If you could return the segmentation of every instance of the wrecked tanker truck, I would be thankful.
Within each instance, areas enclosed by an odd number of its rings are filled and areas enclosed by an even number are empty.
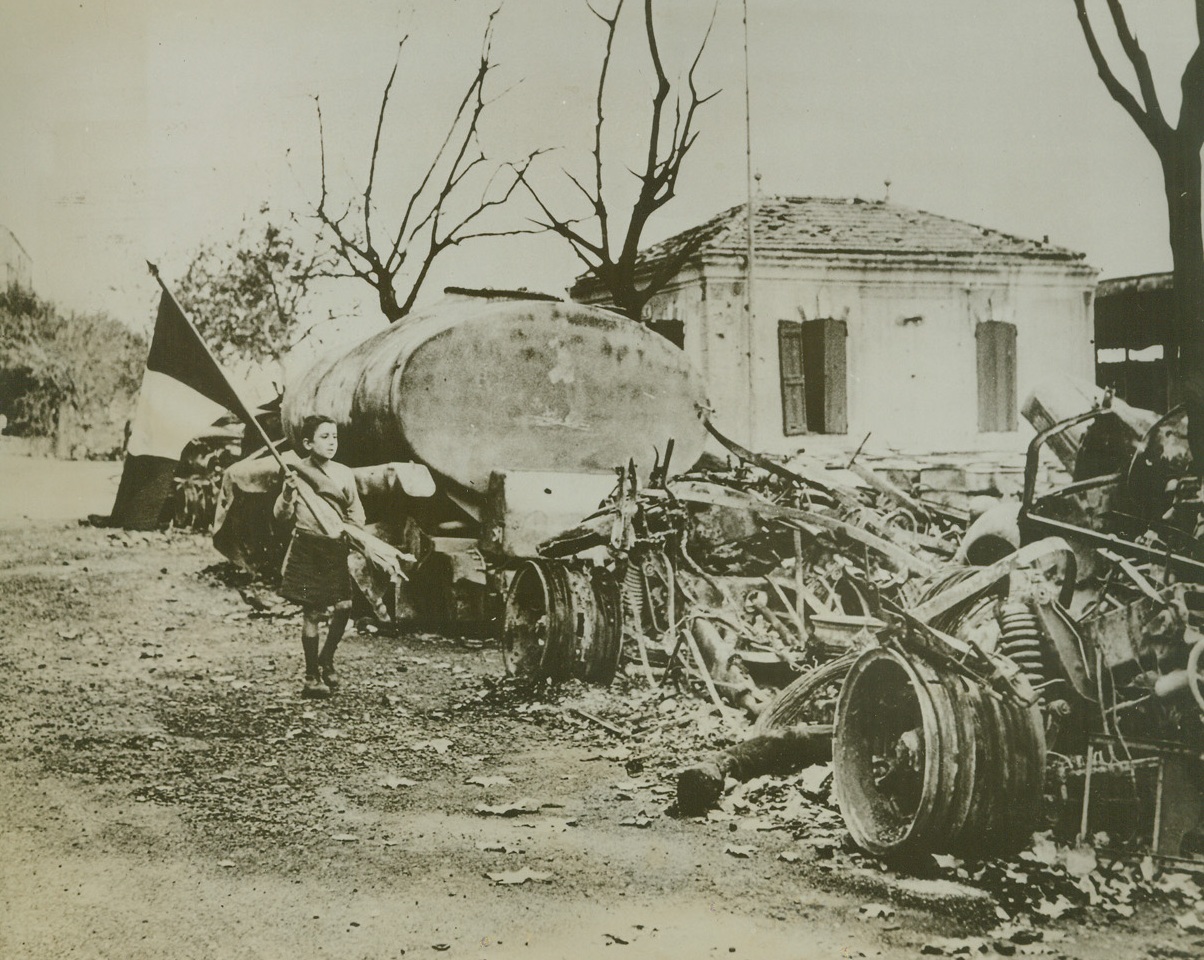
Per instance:
[[[449,288],[447,297],[345,350],[322,356],[287,381],[281,411],[284,433],[292,441],[306,414],[330,415],[339,425],[339,460],[354,469],[373,532],[418,560],[387,603],[389,617],[420,620],[446,632],[479,633],[496,629],[497,605],[507,571],[543,539],[589,514],[615,486],[615,467],[636,460],[647,469],[672,444],[679,464],[692,465],[702,452],[706,434],[698,416],[706,401],[699,379],[680,350],[650,330],[609,311],[539,295]],[[271,527],[270,500],[280,486],[276,465],[262,456],[229,469],[213,539],[222,553],[262,572],[278,571],[283,546]]]

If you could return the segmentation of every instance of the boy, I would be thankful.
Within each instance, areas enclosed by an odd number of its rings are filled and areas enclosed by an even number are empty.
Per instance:
[[[303,612],[302,641],[305,659],[305,680],[301,695],[308,698],[329,698],[340,681],[334,667],[334,656],[351,614],[352,582],[348,569],[348,545],[342,533],[343,524],[361,529],[366,521],[352,470],[332,460],[338,449],[337,424],[328,416],[312,415],[305,418],[299,435],[304,457],[284,478],[283,490],[273,509],[277,521],[293,521],[293,536],[285,558],[280,594],[301,604]],[[325,641],[320,650],[318,641],[322,618],[333,609]],[[303,496],[297,485],[302,483],[308,487]]]

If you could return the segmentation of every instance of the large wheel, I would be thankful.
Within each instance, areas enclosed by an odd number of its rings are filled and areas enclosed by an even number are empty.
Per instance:
[[[535,679],[545,676],[545,659],[551,638],[549,613],[551,589],[541,564],[537,561],[528,561],[519,567],[512,580],[506,599],[502,636],[502,652],[507,675]]]
[[[553,560],[529,560],[517,569],[507,594],[502,634],[503,657],[508,675],[557,680],[580,679],[590,683],[609,684],[617,671],[622,637],[622,617],[618,586],[606,572]]]
[[[939,671],[928,661],[884,647],[863,652],[849,672],[839,695],[833,750],[834,789],[846,826],[859,846],[879,856],[946,852],[977,857],[1012,852],[1022,846],[1038,822],[1046,757],[1040,711],[1003,698],[961,675]]]

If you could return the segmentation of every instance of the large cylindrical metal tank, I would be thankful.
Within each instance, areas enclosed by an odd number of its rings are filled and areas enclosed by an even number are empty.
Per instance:
[[[287,382],[282,411],[286,431],[294,442],[302,419],[311,412],[332,416],[340,426],[340,461],[353,466],[408,459],[421,461],[470,501],[485,493],[491,472],[498,470],[607,472],[633,458],[645,476],[670,439],[675,441],[673,469],[688,469],[701,455],[706,435],[698,414],[706,399],[701,381],[682,351],[650,329],[604,309],[556,300],[455,294],[413,314],[342,353],[324,356]]]

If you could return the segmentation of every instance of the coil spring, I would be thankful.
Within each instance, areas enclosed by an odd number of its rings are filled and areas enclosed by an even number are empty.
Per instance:
[[[998,651],[1013,661],[1039,693],[1046,679],[1046,670],[1044,652],[1044,636],[1037,618],[1026,604],[1018,602],[1005,602],[1000,604],[997,617],[1001,630]]]
[[[642,565],[639,560],[632,559],[628,562],[621,587],[624,611],[624,619],[628,621],[636,631],[642,630],[645,619],[645,596],[644,575]]]

